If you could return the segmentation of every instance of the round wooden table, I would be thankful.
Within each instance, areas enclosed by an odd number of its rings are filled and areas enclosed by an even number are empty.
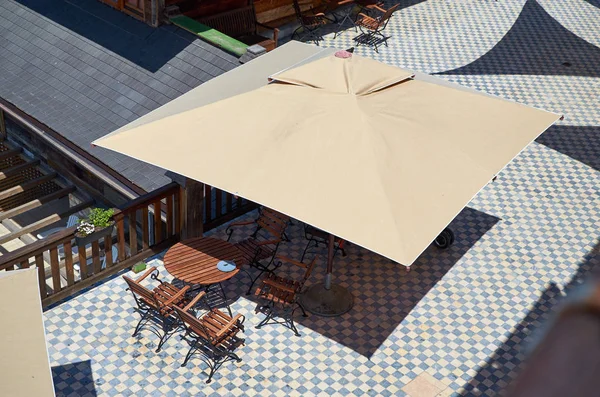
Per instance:
[[[233,277],[240,271],[240,265],[243,259],[242,253],[232,244],[226,241],[214,238],[205,237],[183,240],[176,244],[169,249],[163,259],[166,270],[173,276],[180,280],[187,283],[207,286],[220,283]],[[230,272],[222,272],[217,267],[218,262],[222,260],[231,261],[235,261],[237,265],[236,269]]]

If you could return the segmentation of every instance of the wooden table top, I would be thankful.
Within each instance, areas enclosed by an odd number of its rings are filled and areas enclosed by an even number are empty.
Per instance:
[[[164,256],[164,264],[167,271],[173,276],[185,282],[195,284],[208,285],[218,283],[230,279],[240,271],[240,265],[243,259],[242,253],[232,244],[226,241],[214,238],[205,237],[183,240],[171,247]],[[217,269],[217,263],[222,260],[234,261],[238,264],[237,269],[230,272],[223,272]]]

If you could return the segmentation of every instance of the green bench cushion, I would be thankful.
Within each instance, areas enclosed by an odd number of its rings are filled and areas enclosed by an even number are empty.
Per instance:
[[[173,24],[194,34],[206,41],[238,56],[242,56],[246,52],[248,45],[228,36],[193,19],[183,15],[180,15],[169,18]]]

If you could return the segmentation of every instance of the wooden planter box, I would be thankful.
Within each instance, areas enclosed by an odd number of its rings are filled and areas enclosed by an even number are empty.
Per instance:
[[[99,240],[103,237],[111,235],[114,229],[115,223],[113,222],[110,226],[97,230],[90,234],[86,236],[82,237],[78,236],[76,232],[75,238],[77,245],[85,246]]]

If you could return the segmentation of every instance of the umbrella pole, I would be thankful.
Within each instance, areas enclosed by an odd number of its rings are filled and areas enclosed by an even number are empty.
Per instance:
[[[353,296],[348,289],[338,284],[333,284],[332,279],[333,263],[335,248],[335,237],[330,233],[328,245],[327,268],[324,283],[314,284],[307,288],[300,297],[299,302],[306,311],[320,316],[331,317],[339,316],[349,311],[353,305]]]
[[[334,236],[331,234],[329,234],[328,248],[327,267],[325,278],[325,289],[329,290],[331,289],[332,273],[333,269],[334,247]]]

